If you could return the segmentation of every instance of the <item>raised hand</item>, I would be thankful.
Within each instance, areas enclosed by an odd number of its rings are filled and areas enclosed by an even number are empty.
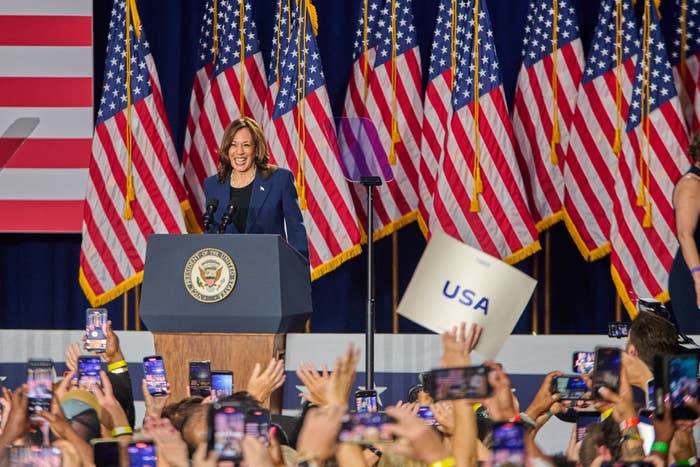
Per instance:
[[[400,438],[396,443],[390,445],[389,449],[402,455],[419,461],[428,464],[440,461],[450,456],[450,450],[443,444],[439,435],[418,418],[402,410],[395,407],[388,407],[385,412],[396,419],[396,423],[390,425],[390,429],[394,434]]]
[[[353,343],[350,343],[344,355],[336,359],[334,369],[329,379],[326,398],[328,404],[346,407],[348,402],[348,398],[356,375],[356,367],[359,360],[360,353],[360,349],[355,347]]]
[[[308,401],[319,406],[323,406],[328,403],[327,396],[327,388],[330,378],[327,366],[323,366],[322,372],[320,372],[310,363],[301,362],[296,373],[302,383],[308,390],[299,394],[299,395]]]
[[[146,380],[142,379],[142,392],[144,397],[145,409],[145,417],[160,419],[163,409],[170,399],[170,395],[168,394],[156,397],[150,394],[148,390]]]
[[[166,419],[151,419],[144,428],[145,434],[155,442],[157,449],[159,460],[164,460],[170,467],[188,467],[189,461],[188,448],[179,431],[172,426],[170,420]]]
[[[337,438],[340,428],[343,414],[345,413],[345,405],[331,405],[321,408],[314,408],[308,411],[298,437],[297,446],[300,456],[316,462],[321,465],[334,454],[337,444]]]
[[[78,357],[82,355],[82,349],[79,343],[72,343],[66,346],[65,352],[66,362],[65,360],[66,365],[70,371],[77,372],[78,370]]]
[[[285,380],[284,369],[284,360],[277,360],[273,358],[269,362],[264,371],[260,364],[256,363],[247,385],[247,392],[263,404],[275,390],[282,386]]]
[[[481,334],[482,328],[475,323],[471,323],[467,328],[467,323],[463,322],[458,326],[454,326],[450,331],[446,332],[441,335],[443,347],[443,355],[441,359],[441,367],[446,368],[468,366],[471,364],[470,353],[477,344]]]
[[[102,387],[96,386],[94,392],[99,404],[102,408],[101,418],[100,422],[110,431],[117,427],[122,427],[129,426],[127,415],[115,397],[113,392],[111,383],[107,375],[104,371],[100,371],[100,375],[102,383]]]

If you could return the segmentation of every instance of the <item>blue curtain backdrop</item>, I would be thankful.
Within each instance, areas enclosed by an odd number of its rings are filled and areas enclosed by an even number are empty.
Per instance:
[[[84,309],[89,306],[77,282],[80,235],[40,235],[0,234],[0,328],[72,329],[84,327]],[[138,0],[140,13],[158,70],[176,147],[182,147],[194,70],[193,58],[202,16],[203,0]],[[580,256],[562,223],[551,228],[551,285],[552,333],[603,333],[614,314],[615,292],[610,278],[608,258],[587,264]],[[363,254],[313,283],[314,312],[311,329],[316,332],[361,332],[364,328],[366,258]],[[333,110],[337,116],[342,107],[352,61],[352,40],[357,17],[362,0],[314,0],[319,18],[318,42]],[[491,16],[507,99],[512,103],[521,56],[522,42],[529,0],[486,0]],[[376,243],[376,287],[378,332],[391,332],[392,314],[392,262],[391,237]],[[399,231],[399,292],[404,292],[426,243],[416,225],[412,224]],[[94,53],[95,103],[100,100],[111,1],[94,0]],[[438,0],[413,0],[414,15],[420,44],[425,77],[438,4]],[[274,14],[277,0],[252,0],[253,15],[257,24],[265,61],[269,60]],[[587,51],[597,18],[600,0],[571,0],[577,9],[584,47]],[[122,299],[117,299],[107,306],[116,329],[122,327]],[[674,1],[661,2],[665,31],[670,38],[672,11]],[[516,328],[516,332],[527,333],[531,331],[531,310],[529,306]],[[422,332],[421,328],[402,318],[400,324],[401,332]],[[533,260],[528,258],[517,266],[532,275]],[[540,314],[544,299],[543,282],[538,289]],[[544,254],[540,253],[540,277],[543,277]]]

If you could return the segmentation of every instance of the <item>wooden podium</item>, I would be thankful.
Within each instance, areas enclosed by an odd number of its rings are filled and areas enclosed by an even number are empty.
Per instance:
[[[263,370],[271,358],[284,358],[286,334],[234,334],[212,333],[169,333],[153,332],[156,352],[163,356],[167,375],[171,385],[172,400],[178,400],[187,396],[187,390],[189,382],[189,361],[210,360],[212,371],[234,371],[234,391],[245,390],[249,378],[256,363],[261,363]],[[282,408],[282,392],[281,388],[271,395],[269,406],[271,413],[280,413]]]
[[[286,333],[301,331],[311,313],[311,287],[308,261],[278,235],[251,235],[224,234],[220,235],[151,235],[148,240],[143,286],[140,306],[142,319],[154,336],[156,352],[163,357],[174,400],[186,397],[189,383],[189,361],[210,360],[212,370],[234,371],[234,390],[244,390],[256,362],[266,366],[271,358],[284,358]],[[202,270],[213,261],[209,252],[214,252],[217,258],[226,258],[223,264],[232,269],[228,276],[236,278],[228,295],[208,301],[200,295],[196,299],[192,291],[192,282],[202,282],[206,277],[198,276],[188,282],[192,272]],[[273,412],[281,410],[281,389],[271,397],[270,407]],[[206,254],[205,260],[197,259]]]

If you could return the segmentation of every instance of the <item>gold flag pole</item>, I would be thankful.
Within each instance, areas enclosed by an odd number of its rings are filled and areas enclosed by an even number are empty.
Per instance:
[[[135,331],[141,331],[140,307],[141,284],[138,284],[134,289],[134,309]]]
[[[539,259],[540,253],[538,252],[531,257],[533,258],[532,265],[532,274],[533,278],[538,282],[533,293],[531,310],[532,316],[532,334],[537,335],[539,331],[539,275],[539,263],[540,263]]]
[[[123,330],[128,330],[128,301],[129,303],[128,296],[128,291],[126,291],[122,294],[123,300],[123,307],[122,311],[123,313]]]

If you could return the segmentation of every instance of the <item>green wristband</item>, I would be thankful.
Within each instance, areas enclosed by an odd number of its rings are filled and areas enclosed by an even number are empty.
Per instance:
[[[663,455],[667,455],[669,451],[669,445],[667,442],[659,441],[654,441],[651,448],[651,452],[657,452],[663,454]]]

